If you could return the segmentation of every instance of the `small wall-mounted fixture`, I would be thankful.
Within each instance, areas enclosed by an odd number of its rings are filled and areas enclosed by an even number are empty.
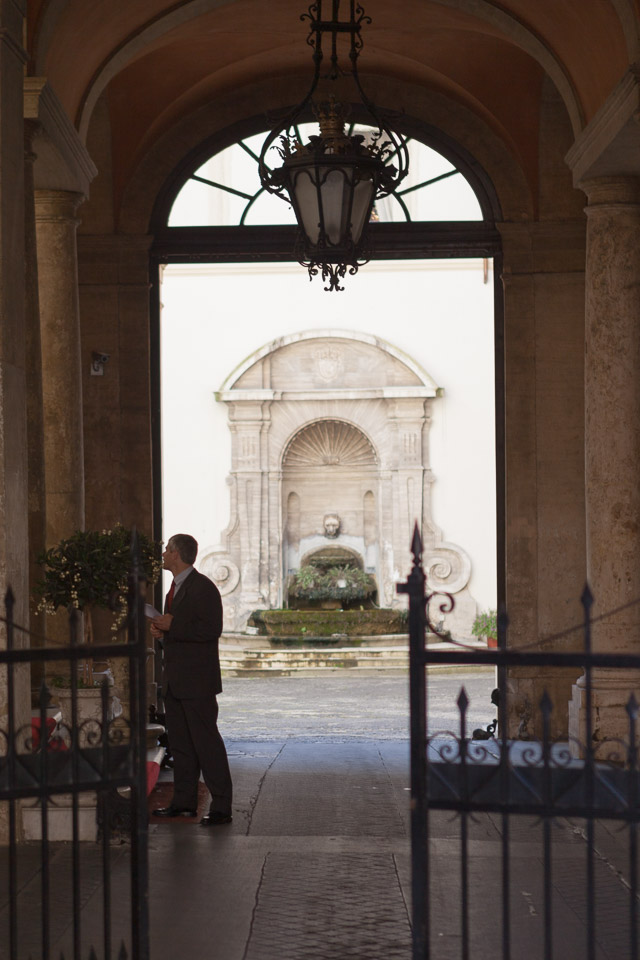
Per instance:
[[[91,376],[104,376],[104,366],[110,358],[109,354],[97,351],[92,351],[92,356],[90,372]]]

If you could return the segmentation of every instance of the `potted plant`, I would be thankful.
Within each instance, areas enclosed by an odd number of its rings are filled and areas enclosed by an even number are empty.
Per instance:
[[[472,626],[472,633],[477,639],[486,638],[487,646],[493,648],[497,648],[497,610],[481,611],[476,617]]]
[[[110,529],[78,531],[37,557],[43,569],[43,576],[36,586],[36,596],[38,600],[38,611],[52,613],[61,607],[82,611],[85,643],[92,644],[94,638],[93,611],[98,608],[112,611],[111,633],[116,633],[126,618],[128,577],[131,561],[131,531],[119,524]],[[160,545],[139,532],[138,537],[141,565],[150,583],[156,583],[161,571]],[[92,658],[82,661],[82,674],[79,684],[81,688],[94,686]],[[56,687],[57,681],[53,677],[52,684]]]

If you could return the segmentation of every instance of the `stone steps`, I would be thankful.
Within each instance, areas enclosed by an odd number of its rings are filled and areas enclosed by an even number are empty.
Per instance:
[[[408,647],[405,641],[404,645],[385,646],[284,648],[240,648],[235,645],[220,645],[220,661],[223,676],[231,677],[246,676],[302,676],[333,672],[356,671],[361,674],[367,672],[373,673],[382,672],[408,672]],[[440,669],[451,670],[451,666],[447,665]]]
[[[408,647],[352,647],[254,649],[220,648],[220,660],[223,676],[271,675],[276,676],[344,670],[383,670],[406,671],[408,667]]]

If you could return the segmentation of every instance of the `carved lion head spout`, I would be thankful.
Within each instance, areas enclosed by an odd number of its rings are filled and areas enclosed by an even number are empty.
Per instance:
[[[334,513],[325,515],[323,522],[324,530],[324,536],[330,539],[334,539],[338,537],[340,530],[341,521],[339,516]]]

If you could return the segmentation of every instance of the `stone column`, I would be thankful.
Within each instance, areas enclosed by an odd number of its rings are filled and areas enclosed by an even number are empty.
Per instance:
[[[48,547],[84,526],[84,471],[82,413],[82,379],[76,243],[76,210],[83,194],[59,190],[36,189],[35,194],[35,210],[38,260],[38,277],[41,327],[46,519],[46,537]]]
[[[24,205],[25,223],[25,327],[27,394],[27,445],[28,467],[29,543],[29,584],[31,597],[42,571],[36,562],[37,557],[46,547],[46,533],[43,416],[42,393],[42,352],[41,347],[34,195],[34,180],[33,167],[36,156],[32,145],[39,128],[38,121],[26,120],[25,125]],[[36,622],[36,631],[41,634],[42,623]]]
[[[640,261],[640,177],[604,177],[585,181],[580,185],[588,197],[587,217],[585,407],[585,439],[587,558],[588,577],[595,600],[593,634],[593,650],[600,652],[640,654],[640,285],[637,278]],[[610,737],[627,738],[628,720],[624,707],[632,690],[638,691],[640,672],[614,669],[594,671],[594,740]],[[585,703],[584,677],[573,688],[569,729],[571,736],[584,740]]]

